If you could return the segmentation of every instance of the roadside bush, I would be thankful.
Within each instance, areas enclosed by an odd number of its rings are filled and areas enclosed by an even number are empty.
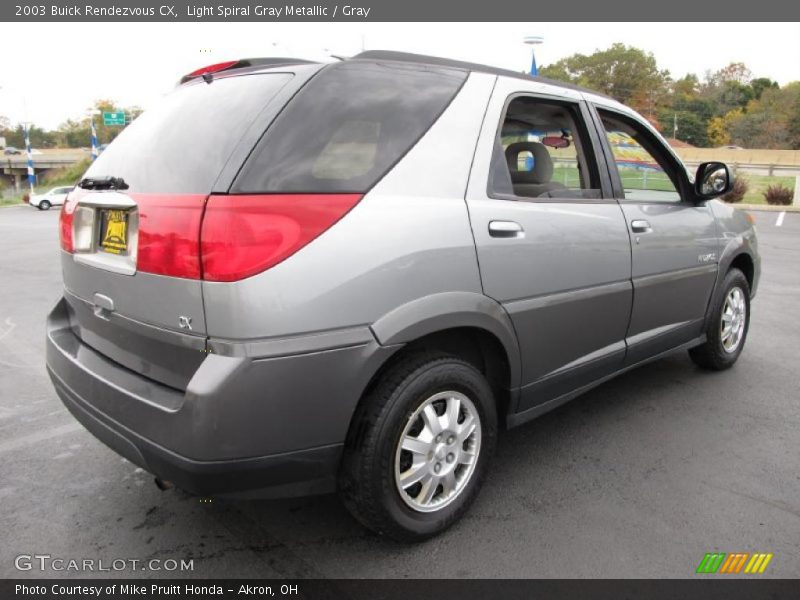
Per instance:
[[[734,182],[731,190],[720,197],[725,203],[738,203],[742,201],[749,188],[749,181],[745,177],[736,175]]]
[[[791,205],[793,198],[793,190],[778,184],[779,185],[769,186],[763,195],[767,203],[771,205]]]
[[[29,204],[30,202],[30,194],[28,193],[24,193],[22,197],[22,202],[26,204]]]

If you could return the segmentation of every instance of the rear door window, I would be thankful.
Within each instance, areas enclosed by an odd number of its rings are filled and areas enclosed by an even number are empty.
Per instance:
[[[122,177],[132,193],[208,193],[237,143],[260,112],[291,78],[291,73],[268,73],[216,78],[209,84],[202,81],[182,85],[168,95],[157,105],[134,120],[97,159],[86,173],[86,177]]]
[[[311,80],[287,106],[264,135],[234,184],[232,191],[238,193],[292,192],[297,193],[363,193],[375,184],[425,133],[452,100],[468,75],[464,71],[430,66],[353,60],[329,66]]]
[[[506,108],[495,142],[488,191],[490,197],[508,199],[555,198],[596,199],[601,197],[599,176],[586,129],[577,104],[521,94],[511,98]]]

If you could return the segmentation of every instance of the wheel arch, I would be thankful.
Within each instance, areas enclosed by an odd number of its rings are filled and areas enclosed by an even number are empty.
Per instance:
[[[426,342],[430,343],[459,335],[472,335],[489,344],[496,343],[503,352],[508,365],[507,387],[512,390],[519,387],[520,373],[520,358],[518,341],[511,319],[499,303],[485,295],[469,292],[447,292],[424,297],[402,305],[375,321],[371,328],[380,345],[406,344],[411,346]]]
[[[384,374],[410,353],[436,350],[457,356],[471,363],[484,374],[492,387],[497,400],[498,422],[505,422],[507,414],[516,407],[520,374],[520,358],[517,337],[510,319],[500,303],[480,294],[465,292],[449,292],[421,298],[399,307],[377,320],[371,327],[373,334],[380,345],[398,348],[374,372],[363,390],[359,404],[381,379]]]
[[[730,270],[735,268],[742,271],[750,288],[750,298],[754,297],[759,277],[759,262],[751,246],[744,239],[732,240],[723,250],[719,262],[717,276],[713,289],[708,301],[705,320],[706,326],[712,317],[712,313],[714,305],[714,300],[718,295],[725,279]]]
[[[741,251],[733,257],[725,272],[727,274],[731,269],[736,268],[743,272],[748,282],[749,286],[752,290],[755,276],[755,264],[752,257],[747,252]]]

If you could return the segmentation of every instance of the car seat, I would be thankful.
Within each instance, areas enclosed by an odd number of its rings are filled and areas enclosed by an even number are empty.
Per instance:
[[[553,162],[546,147],[542,144],[537,142],[516,142],[509,145],[505,151],[506,159],[515,195],[526,197],[539,197],[555,190],[566,189],[563,185],[552,181],[554,167]],[[530,152],[533,157],[533,168],[529,170],[519,170],[519,155],[524,152]]]

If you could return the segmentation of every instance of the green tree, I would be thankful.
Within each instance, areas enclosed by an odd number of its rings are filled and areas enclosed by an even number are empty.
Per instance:
[[[728,112],[724,116],[712,118],[709,122],[707,133],[709,141],[712,146],[720,146],[732,144],[731,131],[738,121],[744,117],[744,112],[741,108],[737,108]]]
[[[76,148],[87,147],[90,145],[90,136],[91,134],[88,119],[85,118],[80,120],[69,119],[60,125],[56,131],[60,147]]]
[[[800,101],[800,82],[795,82],[782,88],[769,88],[764,90],[760,99],[750,101],[742,115],[727,124],[728,132],[733,143],[747,147],[773,149],[783,149],[797,147],[797,140],[793,129]]]
[[[672,94],[677,98],[692,98],[698,95],[701,86],[697,75],[693,74],[687,74],[682,78],[674,81],[672,87]]]
[[[710,87],[718,87],[727,82],[734,82],[746,85],[752,80],[752,72],[744,63],[738,62],[736,63],[731,63],[715,72],[706,74],[706,85]]]
[[[744,109],[750,100],[755,99],[755,93],[750,84],[752,73],[743,63],[732,63],[718,71],[706,73],[705,80],[700,89],[700,95],[713,103],[715,107],[713,115],[721,117],[738,108]]]
[[[37,126],[31,124],[29,132],[30,140],[32,148],[49,148],[56,146],[55,137],[51,132],[48,132]],[[18,124],[17,127],[4,129],[0,134],[6,138],[7,145],[25,149],[25,130],[22,124]]]
[[[763,77],[762,77],[751,80],[750,85],[753,90],[754,99],[760,99],[764,91],[768,89],[779,89],[779,84],[771,79]]]
[[[800,148],[800,81],[781,87],[768,77],[755,77],[744,63],[732,63],[716,71],[706,73],[702,82],[694,73],[672,81],[667,71],[659,68],[652,54],[621,44],[615,44],[608,48],[589,55],[576,54],[541,68],[543,76],[579,84],[610,96],[638,110],[667,135],[673,135],[673,125],[677,119],[677,139],[698,146],[718,146],[732,144],[750,147],[777,148]]]
[[[798,94],[788,120],[789,138],[789,143],[791,148],[796,150],[800,149],[800,94]],[[797,85],[796,83],[792,85]]]
[[[102,112],[125,112],[129,121],[134,119],[143,111],[138,107],[122,107],[109,100],[99,100],[92,106],[102,114],[93,116],[97,133],[98,144],[105,144],[111,142],[122,130],[123,126],[106,126],[103,122]],[[56,136],[61,146],[66,147],[89,147],[91,143],[91,125],[89,117],[85,116],[77,120],[70,119],[60,125],[56,132]]]
[[[749,85],[741,83],[737,81],[726,81],[719,88],[715,98],[717,105],[717,113],[724,114],[735,109],[740,108],[744,109],[747,105],[754,97],[753,89]]]
[[[541,74],[547,77],[572,82],[598,91],[630,105],[651,117],[655,116],[655,110],[668,93],[669,71],[660,70],[653,55],[636,48],[617,43],[608,48],[589,55],[575,54],[541,69]]]
[[[658,116],[659,122],[662,124],[665,135],[672,136],[674,130],[673,126],[677,120],[677,132],[676,139],[685,142],[694,146],[704,147],[708,145],[708,120],[695,112],[688,110],[678,110],[666,108],[660,111]]]
[[[671,93],[660,110],[658,116],[664,133],[671,136],[674,134],[677,139],[695,146],[705,147],[709,144],[707,131],[710,119],[714,116],[715,106],[713,102],[700,96],[701,85],[697,76],[692,73],[671,83]],[[673,131],[677,120],[677,132]]]

